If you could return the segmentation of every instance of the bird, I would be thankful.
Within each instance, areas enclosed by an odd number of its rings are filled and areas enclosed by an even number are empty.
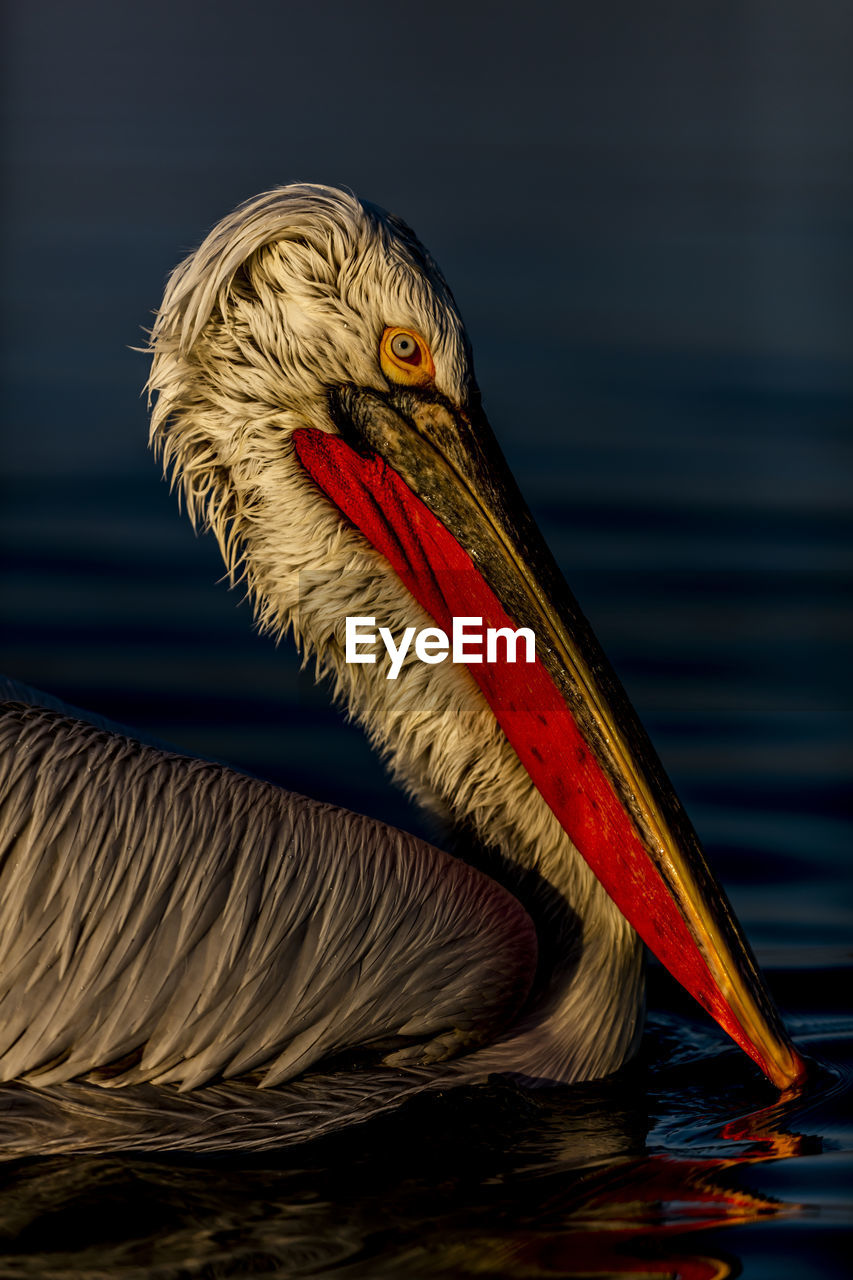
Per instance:
[[[807,1069],[783,1026],[737,920],[642,726],[527,509],[484,413],[469,340],[451,291],[434,260],[404,221],[342,188],[297,182],[262,193],[226,216],[172,273],[150,334],[151,443],[194,524],[216,536],[231,584],[245,588],[262,631],[293,641],[335,698],[364,729],[393,776],[446,834],[449,852],[360,815],[301,797],[215,762],[188,758],[8,683],[0,717],[0,1081],[48,1094],[84,1084],[87,1107],[109,1097],[198,1096],[232,1082],[271,1096],[333,1066],[427,1087],[506,1074],[528,1083],[566,1084],[609,1076],[636,1054],[644,1021],[643,942],[782,1091],[797,1086]],[[380,653],[351,653],[348,628],[355,621],[366,635],[425,637],[390,670]],[[457,662],[440,643],[458,623],[482,622],[503,640],[489,657],[469,646]],[[534,658],[525,662],[511,635],[533,636]]]

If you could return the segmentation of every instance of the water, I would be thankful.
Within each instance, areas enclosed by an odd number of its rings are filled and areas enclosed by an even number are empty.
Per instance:
[[[346,182],[409,218],[443,264],[471,328],[487,408],[526,496],[655,741],[755,948],[796,1042],[815,1063],[806,1092],[780,1100],[658,967],[651,972],[649,1021],[641,1058],[612,1082],[530,1094],[505,1081],[413,1101],[365,1126],[282,1152],[201,1157],[54,1155],[0,1165],[0,1277],[635,1275],[798,1277],[846,1275],[851,1208],[850,817],[851,458],[850,265],[850,16],[830,7],[811,12],[807,40],[788,6],[739,5],[737,14],[636,13],[634,5],[556,16],[532,5],[523,28],[497,10],[389,21],[387,7],[330,5],[315,17],[255,2],[230,15],[151,3],[131,13],[114,6],[11,5],[5,283],[10,334],[2,456],[0,669],[184,748],[235,763],[296,789],[424,832],[423,820],[389,784],[361,737],[300,674],[293,653],[252,634],[248,609],[223,587],[217,550],[191,534],[145,452],[144,359],[133,352],[170,266],[214,219],[252,192],[293,177]]]
[[[0,1233],[0,1274],[4,1276],[226,1276],[261,1275],[432,1276],[677,1275],[686,1277],[751,1276],[849,1275],[846,1253],[850,1208],[843,1181],[849,1138],[842,1100],[850,1079],[849,1037],[833,1041],[826,1019],[817,1033],[814,1016],[794,1014],[790,1022],[800,1045],[821,1051],[823,1061],[804,1096],[780,1102],[768,1087],[749,1078],[739,1057],[680,1013],[654,1015],[642,1059],[615,1079],[597,1085],[529,1093],[507,1084],[419,1099],[393,1115],[286,1155],[211,1159],[83,1157],[26,1162],[4,1172]]]

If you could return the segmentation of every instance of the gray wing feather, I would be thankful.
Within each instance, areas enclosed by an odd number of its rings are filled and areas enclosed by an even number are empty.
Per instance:
[[[264,1070],[263,1084],[276,1086],[340,1050],[408,1037],[434,1038],[455,1030],[477,1042],[513,1018],[528,991],[535,963],[535,938],[529,918],[511,896],[481,874],[425,843],[366,818],[311,801],[208,762],[181,757],[45,709],[6,703],[0,710],[0,1080],[24,1079],[44,1085],[88,1076],[113,1086],[147,1082],[193,1088],[213,1079]]]

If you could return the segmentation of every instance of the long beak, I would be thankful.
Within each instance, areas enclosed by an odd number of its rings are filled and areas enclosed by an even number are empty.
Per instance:
[[[485,626],[532,629],[536,639],[537,662],[529,666],[483,663],[469,667],[532,780],[615,903],[658,958],[751,1057],[778,1088],[788,1088],[805,1074],[805,1067],[787,1035],[726,896],[709,869],[697,837],[637,717],[536,527],[478,404],[462,412],[439,397],[408,390],[387,396],[348,388],[332,395],[332,412],[340,437],[309,429],[293,433],[298,456],[315,481],[389,561],[439,626],[450,629],[454,615],[482,616]]]

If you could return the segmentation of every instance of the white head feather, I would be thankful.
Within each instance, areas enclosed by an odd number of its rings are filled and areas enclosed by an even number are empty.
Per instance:
[[[328,392],[343,383],[387,391],[377,354],[386,326],[413,328],[425,338],[434,359],[437,390],[461,406],[475,389],[469,347],[451,292],[432,260],[405,224],[339,189],[301,184],[275,189],[249,202],[224,219],[171,277],[152,334],[152,443],[181,489],[192,519],[216,532],[232,580],[244,578],[261,626],[278,636],[290,630],[385,757],[393,773],[422,803],[473,828],[481,840],[532,872],[584,926],[580,934],[567,939],[551,985],[550,1017],[538,1020],[530,1039],[530,1073],[574,1079],[612,1069],[627,1057],[640,1031],[639,952],[635,937],[535,789],[466,668],[445,663],[437,667],[408,661],[396,682],[387,681],[383,664],[351,666],[343,660],[346,615],[374,616],[397,635],[406,627],[432,624],[384,560],[323,496],[299,464],[290,437],[301,426],[335,432],[328,411]],[[517,1038],[511,1057],[517,1070],[520,1056]]]

